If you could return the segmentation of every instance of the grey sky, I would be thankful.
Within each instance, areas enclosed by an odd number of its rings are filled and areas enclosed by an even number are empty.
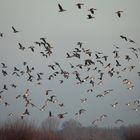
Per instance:
[[[25,109],[22,99],[16,100],[15,97],[19,94],[23,95],[28,87],[30,90],[30,97],[35,104],[39,107],[42,106],[46,97],[45,92],[46,89],[50,89],[54,90],[49,94],[56,95],[60,102],[64,102],[65,106],[62,108],[58,107],[57,103],[53,104],[51,102],[44,112],[40,112],[39,110],[29,107],[31,115],[26,118],[35,119],[38,123],[48,117],[48,112],[51,110],[53,114],[57,116],[58,113],[68,112],[65,119],[73,118],[85,125],[90,125],[93,121],[103,114],[107,114],[109,118],[105,118],[102,122],[98,123],[99,126],[109,126],[114,125],[114,121],[119,118],[124,120],[124,124],[140,123],[140,111],[135,112],[132,108],[125,105],[128,101],[140,100],[139,89],[140,91],[139,84],[140,80],[138,76],[137,72],[140,71],[139,60],[132,54],[128,48],[130,47],[139,48],[140,26],[140,19],[139,15],[140,11],[139,7],[140,1],[138,0],[97,0],[77,1],[71,0],[67,1],[61,0],[53,1],[55,0],[14,0],[10,1],[6,0],[0,0],[0,32],[4,33],[0,40],[0,62],[4,62],[8,66],[7,70],[9,75],[4,77],[0,72],[0,91],[5,83],[9,87],[8,91],[4,91],[2,95],[6,101],[10,103],[10,106],[6,107],[0,101],[0,119],[5,120],[10,112],[14,112],[17,114],[21,114]],[[119,79],[115,76],[111,78],[106,74],[102,86],[95,86],[93,89],[93,93],[87,93],[87,89],[91,88],[90,84],[85,83],[78,85],[74,75],[70,74],[70,78],[65,80],[61,75],[50,81],[47,80],[48,76],[54,72],[47,66],[50,64],[54,64],[55,61],[59,62],[62,68],[71,73],[75,70],[70,68],[69,62],[75,65],[79,63],[83,63],[85,59],[90,58],[85,55],[84,54],[80,60],[74,58],[70,59],[66,58],[66,53],[73,51],[79,41],[83,43],[83,47],[93,52],[91,59],[95,60],[94,52],[99,51],[104,53],[104,55],[109,55],[109,61],[115,65],[115,60],[112,52],[116,48],[112,45],[114,44],[120,47],[120,52],[121,58],[118,59],[122,65],[121,68],[115,68],[120,70],[129,65],[136,65],[135,69],[130,72],[129,71],[122,73],[122,78]],[[27,82],[27,76],[20,77],[12,76],[14,66],[20,69],[24,69],[23,64],[22,64],[25,60],[31,68],[34,65],[35,69],[34,75],[39,72],[44,72],[42,85],[37,85],[35,80],[33,83]],[[48,42],[53,46],[53,55],[46,59],[40,55],[41,48],[36,47],[34,53],[27,49],[23,51],[18,49],[18,44],[19,42],[27,48],[33,45],[35,41],[39,41],[40,37],[46,37]],[[128,90],[126,85],[121,84],[124,78],[130,79],[134,84],[134,90]],[[103,91],[108,89],[114,89],[111,95],[101,98],[96,98],[96,95],[103,93]],[[87,19],[87,15],[90,13],[88,9],[93,7],[98,9],[95,12],[95,19]],[[125,41],[120,38],[121,34],[136,41],[136,44],[130,43]],[[90,73],[85,70],[76,69],[81,73],[82,78],[92,74],[92,70]],[[129,54],[133,58],[131,62],[127,64],[123,57],[125,54]],[[80,116],[73,116],[81,108],[88,110]],[[60,3],[67,11],[60,13],[58,11],[58,3]],[[119,10],[123,10],[122,17],[118,18],[115,12]],[[78,9],[75,4],[79,2],[84,3],[82,9]],[[21,32],[14,34],[12,31],[12,25]],[[87,102],[83,104],[80,103],[80,98],[88,98]],[[110,104],[116,103],[114,102],[119,101],[117,108],[112,108]],[[13,83],[18,85],[17,89],[14,89],[9,86]],[[59,84],[59,80],[64,79],[64,84]],[[103,68],[97,62],[97,66],[105,72]],[[93,72],[93,75],[99,77],[97,73]]]

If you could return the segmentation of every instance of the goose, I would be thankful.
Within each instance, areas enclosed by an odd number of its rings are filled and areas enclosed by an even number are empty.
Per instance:
[[[24,48],[21,43],[18,43],[20,51],[21,50],[25,50],[25,46]]]
[[[119,18],[120,18],[122,13],[124,12],[122,11],[117,11],[116,13]]]
[[[123,123],[124,121],[121,119],[117,119],[115,122],[115,124],[119,123],[119,122]]]
[[[87,19],[91,19],[96,17],[91,16],[93,15],[88,14],[87,17]]]
[[[84,4],[82,3],[78,3],[75,5],[79,8],[77,9],[81,9]]]
[[[50,94],[48,93],[52,91],[53,90],[46,90],[46,95]]]
[[[7,85],[5,83],[3,87],[4,90],[8,90]]]
[[[13,33],[17,33],[20,32],[13,27],[15,26],[12,26]]]
[[[1,31],[0,33],[0,37],[3,37],[3,33]]]
[[[69,113],[67,112],[63,113],[61,113],[57,115],[60,119],[64,118],[64,115]]]
[[[7,71],[3,70],[2,71],[3,76],[4,76],[8,75]]]
[[[94,11],[98,9],[95,8],[91,8],[87,10],[91,12],[91,14],[94,14],[96,12]]]
[[[0,63],[2,64],[2,68],[7,68],[6,64],[4,63]]]
[[[120,35],[120,37],[126,41],[127,41],[127,37],[123,35]]]
[[[59,4],[58,3],[59,11],[59,12],[63,12],[67,10],[63,9],[63,7]]]

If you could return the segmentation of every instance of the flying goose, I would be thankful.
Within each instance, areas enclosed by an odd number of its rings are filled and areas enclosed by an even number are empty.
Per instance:
[[[20,31],[17,30],[12,26],[13,33],[18,33]]]
[[[91,12],[91,14],[94,14],[96,12],[94,11],[98,9],[95,8],[91,8],[87,10]]]
[[[116,13],[119,18],[120,18],[122,13],[124,12],[122,11],[117,11]]]
[[[58,3],[59,11],[59,12],[63,12],[67,10],[63,9],[63,7],[59,4]]]
[[[77,3],[76,6],[80,9],[83,7],[81,6],[85,4],[82,3]]]

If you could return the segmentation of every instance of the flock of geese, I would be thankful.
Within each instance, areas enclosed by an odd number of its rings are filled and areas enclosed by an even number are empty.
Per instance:
[[[55,62],[48,65],[48,70],[49,68],[52,73],[46,77],[48,81],[54,80],[58,79],[55,77],[62,77],[59,80],[59,84],[62,84],[72,76],[75,80],[75,84],[80,85],[84,84],[88,84],[90,88],[86,89],[86,93],[93,93],[97,86],[103,86],[105,81],[106,77],[109,79],[114,78],[119,79],[120,83],[128,90],[132,92],[133,88],[135,88],[134,82],[129,79],[129,73],[133,73],[136,68],[135,61],[139,59],[140,50],[137,46],[137,43],[132,39],[123,35],[118,36],[122,41],[126,42],[126,45],[133,45],[130,47],[126,47],[126,54],[122,52],[122,47],[113,44],[113,49],[112,53],[107,55],[102,52],[98,51],[91,51],[90,49],[86,49],[83,42],[77,42],[76,47],[72,50],[70,52],[66,52],[65,58],[69,61],[65,63],[69,66],[68,70],[64,69],[60,62],[55,61]],[[64,102],[58,100],[58,95],[54,95],[52,89],[47,89],[44,93],[46,97],[41,107],[37,106],[33,101],[30,96],[31,94],[30,89],[25,89],[25,91],[15,96],[15,100],[23,100],[25,106],[25,110],[19,114],[21,119],[23,119],[29,115],[31,115],[30,111],[30,107],[36,108],[40,111],[44,111],[48,108],[50,103],[55,104],[62,108],[66,108]],[[21,79],[26,78],[27,82],[32,82],[38,85],[41,85],[43,81],[46,74],[42,72],[35,72],[39,70],[37,70],[32,66],[27,63],[29,62],[23,62],[21,68],[14,66],[12,67],[13,71],[11,72],[8,71],[9,66],[5,62],[1,62],[1,76],[6,77],[10,75],[21,78]],[[23,51],[28,48],[33,54],[38,47],[40,50],[39,54],[46,58],[51,57],[53,53],[53,47],[50,42],[47,41],[47,38],[42,37],[32,43],[34,44],[26,48],[22,43],[17,42],[17,45],[19,50]],[[15,89],[19,87],[15,83],[9,84],[4,83],[0,90],[0,105],[7,107],[11,105],[4,97],[8,94],[4,94],[11,88]],[[129,107],[133,110],[138,111],[140,107],[140,100],[136,99],[123,104]],[[99,94],[93,94],[97,99],[105,97],[109,95],[113,96],[112,94],[116,90],[111,88],[105,90]],[[100,122],[105,118],[110,116],[107,114],[103,114],[92,121],[92,125],[96,125]],[[89,110],[83,107],[76,111],[75,110],[74,116],[80,116]],[[93,18],[96,8],[91,8],[87,10],[91,13],[87,15],[89,19]],[[57,114],[57,117],[61,119],[65,117],[68,113],[67,111]],[[119,104],[119,101],[115,102],[108,105],[112,108],[117,108]],[[79,98],[79,103],[83,104],[88,102],[88,98]],[[14,34],[21,33],[13,25],[11,28]],[[59,12],[63,12],[68,11],[62,7],[62,5],[58,4]],[[122,123],[125,121],[119,118],[113,122],[116,124],[118,123]],[[76,6],[81,10],[84,5],[83,3],[77,3]],[[120,18],[123,11],[118,10],[116,13],[119,18]],[[48,116],[51,117],[56,116],[50,110]],[[0,39],[5,38],[4,33],[0,32]],[[137,71],[136,75],[140,78],[140,71]],[[14,116],[14,113],[9,113],[8,116]],[[83,71],[87,76],[83,78]],[[125,73],[128,73],[128,76],[126,77]],[[76,64],[74,63],[79,62]]]
[[[88,11],[91,13],[87,14],[87,18],[90,19],[95,18],[93,15],[96,13],[94,12],[98,9],[91,7],[93,8],[89,8]],[[61,4],[58,4],[59,12],[63,12],[67,11],[67,10],[63,8]],[[122,10],[119,10],[115,12],[119,18],[120,18],[123,12]],[[84,3],[78,3],[75,5],[79,8],[77,9],[82,9],[82,8],[84,5]]]

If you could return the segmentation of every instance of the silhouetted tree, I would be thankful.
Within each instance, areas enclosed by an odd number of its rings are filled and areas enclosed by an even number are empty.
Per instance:
[[[53,131],[57,131],[59,128],[60,121],[59,118],[55,117],[48,117],[44,122],[43,120],[41,127],[42,125],[43,130],[47,131],[45,130],[49,131],[47,130]]]

